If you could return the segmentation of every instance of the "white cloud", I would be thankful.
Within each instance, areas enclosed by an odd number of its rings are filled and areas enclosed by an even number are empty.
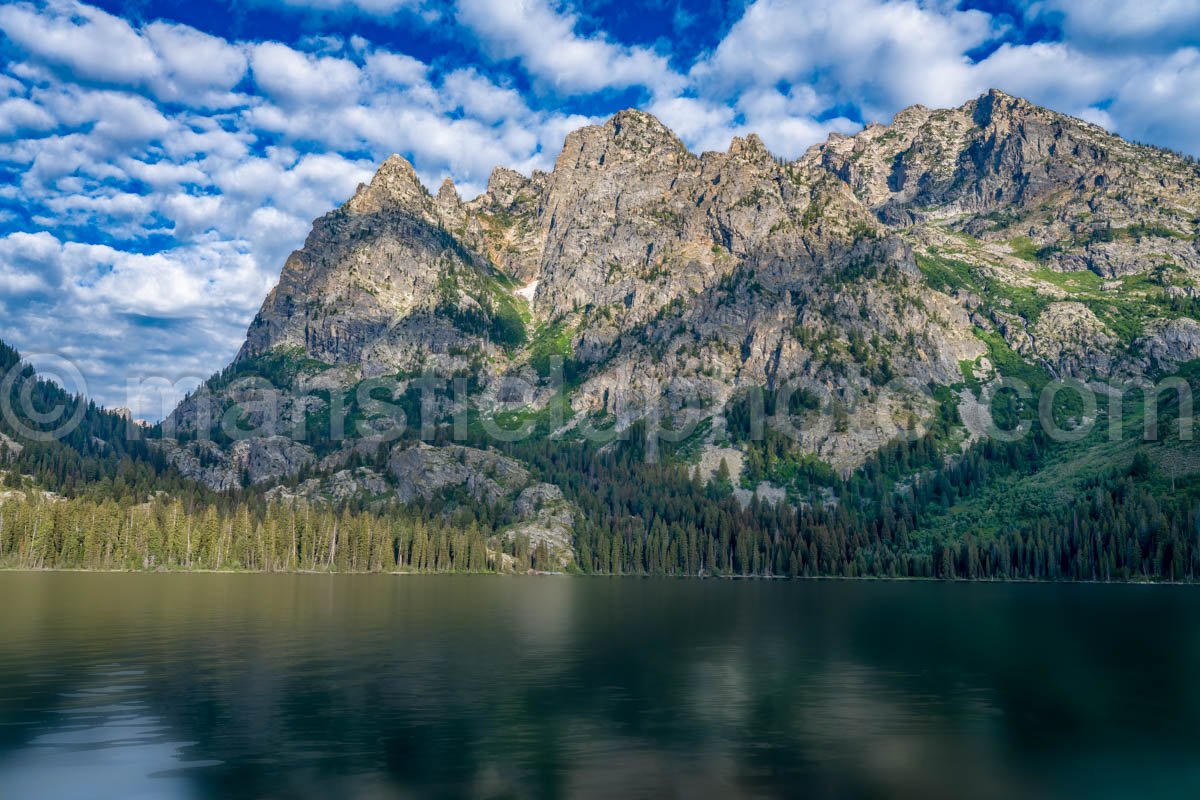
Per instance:
[[[177,163],[167,160],[149,162],[126,156],[119,159],[117,165],[129,177],[147,185],[155,191],[167,191],[189,184],[202,184],[206,182],[206,175],[196,163]]]
[[[198,235],[218,228],[224,220],[225,200],[218,194],[203,194],[197,195],[181,193],[172,193],[163,202],[162,209],[166,216],[174,222],[173,234],[179,239],[188,240]]]
[[[1072,46],[1108,55],[1117,50],[1163,53],[1179,47],[1200,45],[1200,5],[1193,0],[1156,0],[1150,3],[1143,0],[1044,0],[1031,4],[1027,17],[1059,25]]]
[[[791,0],[759,0],[751,5],[711,55],[697,63],[689,75],[694,86],[729,99],[751,88],[771,88],[782,82],[814,86],[830,103],[855,102],[869,116],[881,117],[906,104],[949,105],[980,89],[965,52],[987,41],[993,32],[991,18],[982,12],[947,10],[910,1],[860,0],[818,0],[802,3]]]
[[[506,59],[518,59],[522,67],[543,84],[560,93],[590,92],[640,86],[645,87],[660,95],[678,91],[683,85],[682,78],[672,70],[666,58],[644,47],[628,47],[611,42],[602,35],[586,37],[576,34],[577,19],[569,13],[559,13],[541,0],[458,0],[457,20],[474,32],[493,55]]]
[[[193,100],[196,93],[206,94],[210,100],[218,100],[212,105],[236,104],[237,99],[223,95],[234,89],[242,79],[247,69],[247,58],[241,47],[183,25],[154,22],[146,27],[145,34],[154,47],[162,63],[162,69],[154,75],[153,83],[157,96],[170,101],[183,102]]]
[[[113,405],[131,403],[123,392],[129,378],[160,377],[172,383],[186,377],[185,390],[212,371],[212,350],[194,346],[200,336],[227,357],[233,353],[244,328],[230,324],[231,312],[259,302],[269,285],[249,254],[227,245],[193,247],[184,246],[159,254],[145,255],[105,246],[62,241],[47,232],[31,234],[17,232],[0,238],[0,294],[7,312],[0,323],[0,336],[38,352],[61,350],[71,355],[88,380],[87,390]]]
[[[420,175],[434,188],[445,175],[453,175],[464,197],[482,190],[494,165],[508,165],[518,169],[547,168],[554,160],[566,131],[564,119],[576,126],[587,123],[587,118],[532,111],[518,92],[500,85],[470,69],[452,71],[436,82],[425,65],[408,57],[382,51],[365,52],[358,77],[359,101],[352,105],[310,103],[300,115],[284,105],[263,102],[244,113],[254,129],[271,132],[294,144],[316,140],[327,150],[349,152],[367,150],[381,157],[396,152],[412,157]]]
[[[1062,25],[1063,41],[1002,45],[977,62],[967,55],[994,42],[1006,31],[995,17],[950,3],[909,0],[755,0],[711,54],[697,62],[689,73],[693,99],[655,102],[667,116],[677,115],[685,127],[703,117],[711,124],[729,107],[747,128],[757,129],[775,151],[791,156],[797,147],[830,129],[846,131],[848,120],[814,121],[828,110],[853,105],[869,121],[884,122],[904,106],[919,103],[936,107],[955,106],[994,86],[1054,109],[1104,123],[1124,135],[1196,152],[1195,130],[1200,123],[1195,86],[1198,49],[1183,44],[1200,44],[1200,6],[1185,0],[1165,0],[1151,8],[1131,0],[1048,0],[1029,5],[1027,17]],[[703,142],[711,143],[720,129],[701,126]],[[797,98],[797,87],[809,97]]]
[[[235,106],[241,99],[229,94],[245,73],[246,59],[240,48],[187,26],[156,22],[139,31],[122,19],[91,6],[69,0],[49,0],[41,4],[21,3],[0,7],[0,30],[37,62],[67,72],[78,79],[95,83],[145,88],[160,99],[202,107]]]
[[[16,232],[0,238],[0,283],[4,295],[20,297],[35,293],[47,293],[58,287],[62,280],[62,269],[56,257],[59,249],[59,241],[48,232],[27,233]]]
[[[728,144],[732,132],[737,129],[735,110],[725,103],[710,102],[691,97],[672,97],[655,100],[647,109],[674,131],[695,151],[723,150]]]
[[[11,98],[0,103],[0,136],[7,136],[18,133],[46,131],[54,127],[56,121],[45,109],[24,98]]]
[[[0,29],[13,41],[32,55],[49,64],[66,68],[79,77],[97,81],[138,85],[158,73],[160,66],[156,55],[148,43],[125,21],[94,7],[78,3],[52,0],[39,7],[29,3],[21,3],[0,7]]]
[[[255,83],[271,98],[287,105],[322,104],[352,104],[357,101],[360,76],[359,68],[352,62],[340,58],[315,56],[297,51],[283,44],[269,42],[254,46],[251,61]]]
[[[1136,69],[1113,76],[1118,80],[1123,79],[1121,90],[1105,112],[1114,120],[1115,130],[1131,138],[1172,147],[1180,151],[1200,154],[1196,131],[1200,129],[1200,95],[1195,88],[1200,85],[1200,50],[1187,47],[1161,60],[1141,61]]]
[[[1114,80],[1114,67],[1123,68],[1112,62],[1102,62],[1063,43],[1046,42],[1019,46],[1005,44],[974,68],[982,83],[999,87],[1010,93],[1037,99],[1041,103],[1068,113],[1078,114],[1099,100],[1104,99],[1120,88],[1120,82]]]
[[[403,10],[419,9],[423,5],[422,0],[279,0],[282,5],[325,11],[333,11],[356,10],[372,15],[391,15]]]
[[[492,124],[519,116],[526,111],[525,101],[516,90],[500,87],[470,69],[454,71],[444,79],[441,89],[444,100],[448,106],[482,122]]]
[[[24,94],[25,86],[21,81],[7,75],[0,74],[0,94],[6,97],[10,97]]]
[[[368,52],[366,59],[366,70],[371,77],[381,85],[410,86],[425,83],[429,68],[423,62],[406,55],[387,52]]]

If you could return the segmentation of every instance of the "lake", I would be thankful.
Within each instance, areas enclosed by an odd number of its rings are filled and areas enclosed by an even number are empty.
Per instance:
[[[610,797],[1089,798],[1195,797],[1200,789],[1200,591],[1187,587],[566,578],[562,577],[3,573],[0,582],[0,798]]]

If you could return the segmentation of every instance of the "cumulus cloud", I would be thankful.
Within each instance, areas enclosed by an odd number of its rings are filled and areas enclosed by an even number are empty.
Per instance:
[[[24,98],[12,98],[0,102],[0,136],[7,136],[19,133],[34,133],[47,130],[54,126],[55,120],[44,108]]]
[[[162,64],[162,68],[153,76],[152,83],[158,97],[177,102],[185,102],[199,94],[210,100],[218,99],[238,85],[246,72],[247,60],[242,48],[184,25],[155,22],[146,27],[145,36],[152,45]],[[226,102],[214,105],[236,104],[238,98],[225,96]]]
[[[6,36],[32,56],[48,64],[63,67],[78,77],[116,83],[137,84],[147,81],[159,72],[160,65],[152,46],[125,21],[94,7],[77,3],[52,0],[39,6],[28,3],[18,3],[0,8],[0,28]]]
[[[403,10],[409,10],[420,9],[424,5],[422,0],[279,0],[283,5],[288,6],[326,11],[344,11],[348,10],[359,11],[372,15],[390,15]]]
[[[1102,124],[1122,134],[1196,152],[1194,131],[1200,122],[1194,85],[1200,35],[1200,6],[1184,0],[1164,0],[1151,6],[1126,0],[1049,0],[1028,4],[1023,16],[1062,31],[1057,41],[1006,43],[1012,21],[951,3],[896,0],[754,0],[712,53],[698,60],[689,72],[692,99],[660,102],[665,114],[716,124],[727,107],[747,126],[761,131],[769,146],[787,156],[829,130],[845,131],[850,120],[830,118],[830,111],[854,107],[865,121],[885,121],[904,106],[917,103],[938,107],[957,105],[994,87]]]
[[[1187,47],[1160,59],[1140,59],[1127,70],[1111,75],[1120,88],[1104,111],[1113,122],[1108,127],[1130,138],[1166,146],[1200,156],[1200,144],[1195,133],[1200,127],[1200,94],[1195,90],[1200,84],[1200,50]]]
[[[62,279],[62,269],[57,257],[60,245],[57,239],[48,232],[41,231],[36,233],[14,232],[0,239],[0,284],[6,299],[23,299],[34,294],[44,297],[60,286]]]
[[[33,234],[17,232],[0,238],[0,295],[6,311],[0,334],[11,341],[24,339],[27,351],[69,353],[84,373],[88,390],[113,403],[128,402],[124,392],[127,382],[153,376],[166,378],[169,383],[188,378],[178,389],[183,392],[210,371],[208,349],[181,347],[169,334],[207,338],[211,345],[227,351],[235,348],[240,333],[224,322],[231,312],[259,299],[269,286],[249,255],[229,247],[182,247],[165,253],[145,255],[105,246],[62,241],[46,231]]]
[[[525,70],[542,84],[560,93],[589,92],[638,86],[646,87],[659,95],[682,89],[683,79],[670,68],[668,59],[646,48],[624,46],[610,41],[602,35],[587,37],[576,34],[577,20],[573,14],[558,12],[542,0],[460,0],[457,7],[457,20],[475,33],[491,53],[502,58],[517,59]]]
[[[251,61],[255,83],[270,98],[287,105],[316,104],[352,104],[358,100],[359,68],[346,59],[315,56],[295,50],[283,44],[268,42],[254,47]]]
[[[292,95],[256,105],[245,112],[245,119],[257,130],[271,132],[284,142],[296,145],[316,139],[326,149],[345,152],[369,151],[381,158],[394,152],[409,155],[423,179],[435,187],[445,175],[453,176],[465,197],[481,191],[492,168],[502,164],[525,170],[549,167],[557,153],[567,124],[584,125],[592,118],[532,110],[520,93],[468,68],[433,76],[428,66],[410,57],[380,50],[365,50],[353,64],[357,103],[345,104],[349,81],[337,99],[323,100],[318,93]],[[304,56],[310,65],[314,57]]]
[[[713,53],[692,67],[692,83],[729,97],[751,89],[777,86],[781,82],[811,86],[834,102],[855,101],[868,117],[882,117],[904,104],[948,105],[979,89],[966,52],[988,40],[994,31],[991,17],[979,11],[949,10],[915,2],[887,2],[883,0],[816,0],[802,3],[786,0],[759,0],[750,5]]]
[[[398,87],[410,87],[424,84],[429,70],[427,65],[415,58],[403,54],[369,51],[369,44],[363,43],[359,49],[367,51],[366,60],[366,71],[377,80],[386,82]]]
[[[1158,0],[1149,3],[1144,0],[1045,0],[1030,5],[1027,15],[1032,19],[1060,27],[1068,41],[1078,48],[1108,55],[1116,50],[1158,53],[1185,46],[1200,46],[1200,6],[1193,0]]]
[[[158,99],[204,107],[228,106],[239,101],[228,93],[240,82],[247,65],[241,48],[187,26],[158,22],[139,31],[122,19],[94,7],[70,0],[50,0],[41,4],[21,3],[0,7],[0,30],[34,62],[62,72],[83,81],[148,89]]]

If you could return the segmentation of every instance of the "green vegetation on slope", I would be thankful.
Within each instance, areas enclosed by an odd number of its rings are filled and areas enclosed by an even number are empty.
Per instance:
[[[504,423],[534,422],[540,435],[497,447],[528,466],[538,480],[557,484],[580,511],[575,542],[578,567],[582,572],[616,574],[1079,579],[1194,579],[1200,566],[1197,530],[1200,484],[1191,445],[1169,437],[1158,443],[1134,438],[1146,415],[1139,403],[1122,411],[1127,437],[1109,443],[1104,408],[1091,434],[1076,442],[1057,442],[1037,430],[1018,442],[982,441],[956,456],[951,448],[957,419],[947,396],[941,415],[924,436],[885,447],[850,475],[839,475],[769,429],[759,441],[748,435],[751,416],[736,402],[729,412],[729,436],[745,450],[750,474],[785,484],[796,503],[740,505],[722,479],[704,486],[688,465],[695,442],[660,442],[657,461],[647,458],[647,428],[638,422],[610,447],[549,439],[546,411]],[[510,521],[503,512],[458,493],[406,509],[389,502],[329,504],[268,503],[260,494],[242,491],[218,495],[187,484],[131,454],[119,460],[111,476],[107,459],[46,458],[46,450],[33,465],[22,452],[4,472],[9,493],[0,505],[0,566],[151,569],[492,570],[546,566],[546,553],[496,536]],[[1171,431],[1179,408],[1168,400],[1162,408],[1161,431]],[[496,444],[471,423],[466,444],[482,448]],[[454,430],[447,419],[436,426],[433,445],[448,443]],[[788,410],[802,414],[815,400],[803,394],[793,397]],[[386,449],[373,461],[357,458],[349,466],[385,468]],[[1188,369],[1184,375],[1198,389],[1200,370]],[[761,401],[773,411],[780,398],[768,393]]]
[[[1146,323],[1157,318],[1200,317],[1200,300],[1178,290],[1187,285],[1172,265],[1164,263],[1150,273],[1129,275],[1107,282],[1091,271],[1059,272],[1046,268],[1029,240],[1016,239],[1009,244],[1018,256],[1039,264],[1037,268],[1004,278],[1001,273],[940,254],[936,247],[914,257],[931,288],[950,294],[962,290],[978,295],[985,309],[1017,314],[1031,324],[1054,302],[1078,302],[1085,306],[1112,331],[1123,345],[1127,346],[1144,333]]]

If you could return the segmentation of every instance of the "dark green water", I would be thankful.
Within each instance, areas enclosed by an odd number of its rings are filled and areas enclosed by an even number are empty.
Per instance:
[[[862,797],[1129,798],[1200,797],[1200,591],[1179,587],[999,585],[839,582],[750,582],[473,577],[33,574],[0,574],[0,798],[315,797]]]

